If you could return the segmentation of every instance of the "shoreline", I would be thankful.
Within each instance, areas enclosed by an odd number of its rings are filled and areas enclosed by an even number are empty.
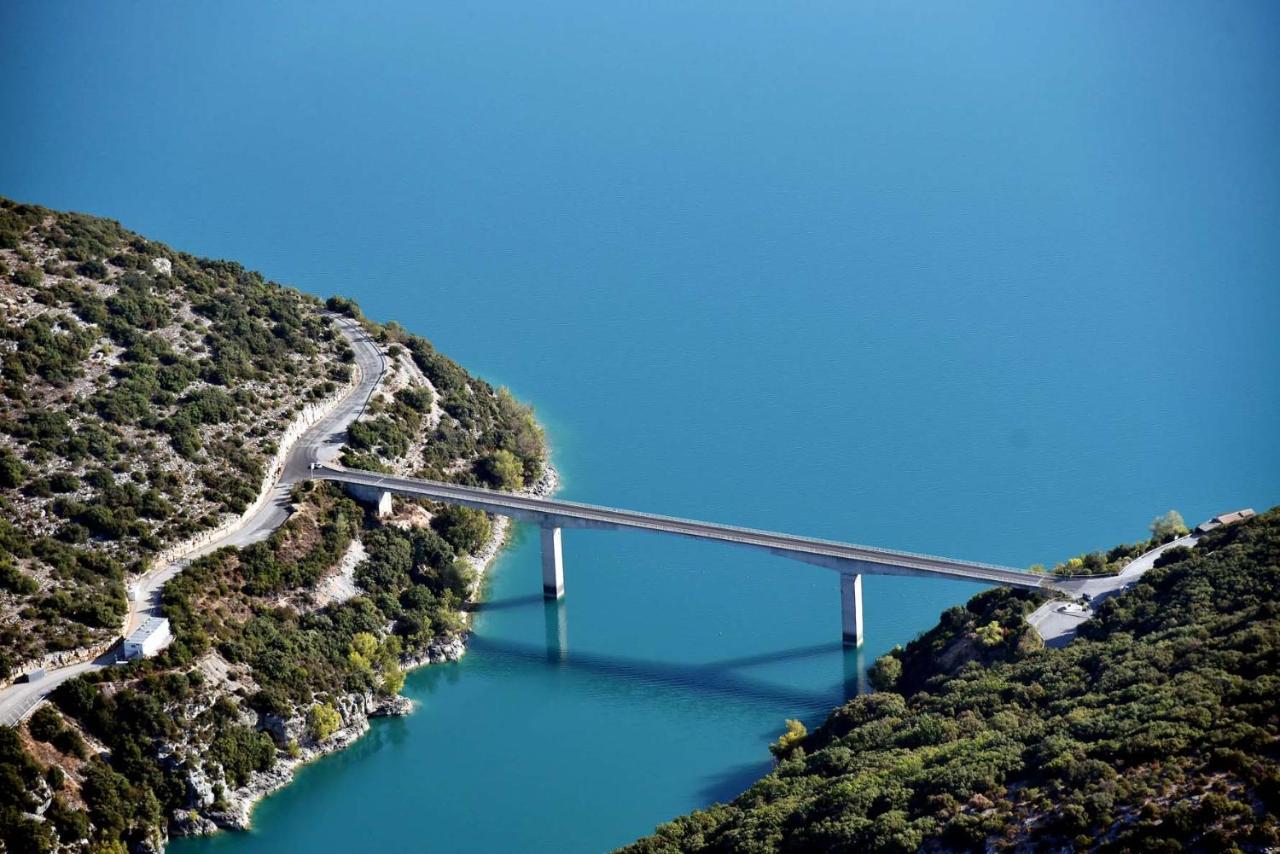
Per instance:
[[[252,824],[252,812],[263,800],[292,783],[298,770],[305,765],[350,747],[369,731],[371,718],[408,716],[418,705],[401,694],[390,697],[379,697],[371,693],[345,695],[336,705],[344,725],[323,742],[299,747],[298,755],[279,758],[269,771],[254,771],[248,783],[227,795],[227,810],[203,812],[192,808],[185,817],[174,814],[170,836],[205,836],[228,830],[248,831]],[[493,520],[490,538],[478,552],[466,558],[478,574],[463,612],[466,628],[461,634],[442,641],[434,641],[424,652],[401,657],[400,664],[405,673],[430,665],[457,662],[466,652],[475,612],[471,606],[481,604],[489,571],[510,543],[513,520],[497,515]],[[549,459],[539,480],[518,493],[542,497],[553,495],[561,484],[560,474]],[[267,731],[290,735],[296,726],[293,720],[267,720]],[[195,791],[202,791],[201,780],[191,779],[188,786]]]

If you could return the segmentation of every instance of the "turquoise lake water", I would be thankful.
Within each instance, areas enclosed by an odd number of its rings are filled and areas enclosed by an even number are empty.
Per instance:
[[[385,5],[356,12],[325,4],[6,4],[0,18],[0,194],[109,216],[178,248],[242,261],[285,283],[356,298],[369,315],[426,335],[465,366],[537,405],[571,499],[1021,566],[1141,537],[1150,518],[1174,506],[1193,522],[1219,511],[1280,501],[1280,388],[1276,381],[1280,308],[1280,8],[1271,3],[1057,3],[481,3]],[[861,655],[841,650],[835,575],[748,551],[640,534],[566,531],[567,597],[559,607],[541,602],[536,538],[526,532],[496,566],[471,650],[461,664],[415,672],[405,690],[420,706],[411,718],[380,722],[352,749],[314,764],[256,811],[254,831],[172,846],[183,854],[296,850],[596,851],[624,843],[671,816],[737,793],[769,767],[767,746],[791,716],[814,723],[856,687],[865,665],[980,588],[907,579],[866,579],[867,644]]]

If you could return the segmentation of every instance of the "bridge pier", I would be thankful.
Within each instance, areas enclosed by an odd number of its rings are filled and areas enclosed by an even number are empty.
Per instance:
[[[367,505],[371,505],[376,518],[386,518],[392,515],[393,509],[391,491],[358,484],[346,483],[345,487],[347,492],[358,501]]]
[[[547,599],[558,600],[564,596],[563,564],[561,534],[561,528],[557,526],[542,526],[541,531],[541,555],[544,595]]]
[[[843,572],[840,574],[842,630],[844,646],[861,647],[863,642],[862,574]]]

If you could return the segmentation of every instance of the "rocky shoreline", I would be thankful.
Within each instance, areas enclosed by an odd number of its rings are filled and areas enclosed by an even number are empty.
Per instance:
[[[360,694],[346,694],[334,703],[343,724],[330,737],[318,743],[308,737],[305,721],[301,715],[286,718],[265,714],[252,723],[271,734],[277,744],[297,744],[297,750],[292,755],[280,756],[270,770],[253,772],[247,784],[224,795],[219,802],[211,784],[198,769],[188,775],[188,807],[174,812],[170,829],[174,836],[208,835],[223,829],[245,830],[250,827],[253,808],[264,798],[289,784],[302,764],[349,747],[370,729],[370,718],[408,715],[413,709],[414,703],[404,696],[384,697],[368,692]],[[499,516],[493,520],[491,537],[470,559],[478,575],[470,601],[477,601],[483,589],[484,577],[494,561],[508,543],[511,530],[509,518]],[[401,666],[406,670],[426,665],[457,661],[465,654],[469,631],[460,635],[436,640],[423,652],[402,657]],[[540,479],[521,494],[544,497],[554,494],[560,483],[558,471],[548,462]]]

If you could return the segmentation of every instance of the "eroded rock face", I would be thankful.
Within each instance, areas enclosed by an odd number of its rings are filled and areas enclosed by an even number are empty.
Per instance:
[[[398,695],[386,698],[370,711],[369,716],[374,717],[403,716],[409,714],[413,707],[413,702],[408,698]]]
[[[411,669],[423,665],[458,661],[466,651],[466,636],[454,636],[447,638],[433,640],[425,651],[408,656],[402,660],[401,664],[406,669]]]
[[[259,727],[270,735],[278,746],[285,747],[292,742],[300,743],[305,739],[306,727],[303,716],[297,715],[286,718],[282,716],[273,714],[261,714],[259,723]]]
[[[201,808],[211,806],[215,800],[214,785],[200,768],[193,768],[188,771],[186,780],[188,804],[195,808]]]
[[[194,810],[177,810],[172,817],[170,824],[170,828],[172,836],[198,836],[211,835],[219,830],[218,825],[208,818]]]
[[[412,712],[413,701],[401,696],[386,696],[365,692],[345,695],[334,702],[344,725],[323,742],[316,742],[307,736],[305,722],[301,716],[285,717],[268,714],[260,715],[259,724],[282,748],[290,744],[297,745],[296,757],[278,753],[275,765],[267,771],[253,773],[246,785],[226,794],[216,810],[212,808],[216,799],[214,785],[201,769],[191,769],[187,776],[188,801],[184,808],[175,811],[171,818],[171,830],[174,835],[206,835],[221,828],[243,830],[250,826],[252,809],[259,800],[288,784],[299,766],[305,762],[350,746],[368,730],[370,717],[402,716]]]

